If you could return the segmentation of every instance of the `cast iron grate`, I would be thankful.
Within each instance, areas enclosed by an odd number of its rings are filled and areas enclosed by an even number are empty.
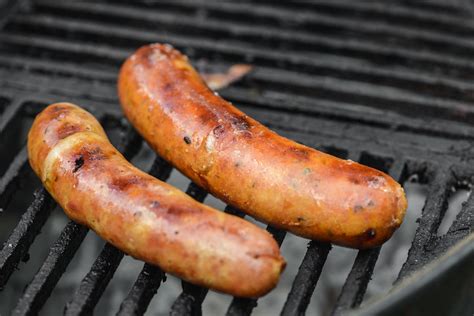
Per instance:
[[[130,3],[125,1],[42,1],[10,1],[0,19],[0,116],[0,150],[6,153],[0,160],[0,207],[5,210],[31,176],[23,137],[31,118],[49,103],[64,99],[86,106],[105,124],[121,132],[120,149],[128,159],[135,157],[143,144],[140,138],[123,119],[117,107],[115,88],[116,73],[121,61],[137,47],[148,42],[169,42],[186,52],[201,70],[220,70],[234,63],[247,62],[255,65],[255,71],[243,81],[219,92],[244,111],[285,136],[336,155],[364,163],[387,172],[402,183],[415,175],[430,188],[407,260],[399,274],[399,280],[440,256],[450,247],[471,233],[474,226],[474,193],[470,195],[448,232],[442,236],[436,235],[452,189],[468,188],[474,181],[474,153],[473,58],[474,46],[472,13],[450,4],[415,5],[402,1],[385,7],[374,2],[322,1],[269,5],[262,1],[240,3],[203,1],[147,1]],[[69,221],[13,310],[14,315],[34,315],[46,302],[88,232],[86,228]],[[4,287],[23,259],[56,205],[44,189],[37,187],[33,199],[0,251],[0,288]],[[107,243],[65,307],[65,315],[86,315],[92,312],[125,255]],[[332,246],[309,240],[307,250],[283,306],[282,315],[304,315]],[[333,309],[333,314],[338,315],[361,304],[381,249],[359,251]],[[117,309],[120,315],[142,315],[166,276],[159,268],[145,264],[129,292]],[[199,315],[208,290],[183,282],[182,291],[171,307],[171,315]],[[227,315],[249,315],[257,304],[257,300],[234,298],[228,308]],[[173,168],[157,156],[149,173],[165,181],[169,177]],[[186,193],[203,202],[207,193],[190,182]],[[280,245],[286,233],[267,226]],[[244,217],[240,211],[227,205],[225,212]]]

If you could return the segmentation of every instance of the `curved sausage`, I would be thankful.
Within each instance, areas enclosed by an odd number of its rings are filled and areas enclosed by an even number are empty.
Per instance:
[[[340,159],[299,144],[278,135],[243,113],[209,89],[189,63],[187,58],[168,45],[152,44],[141,48],[127,60],[121,68],[118,85],[119,97],[126,116],[155,151],[198,184],[225,201],[261,220],[304,237],[356,248],[368,248],[380,245],[389,238],[402,222],[407,205],[402,187],[389,176],[379,171],[353,162]]]
[[[102,128],[92,115],[78,107],[68,103],[52,104],[36,117],[28,136],[28,149],[30,164],[47,189],[71,219],[89,227],[106,240],[123,251],[146,262],[160,266],[163,270],[193,283],[237,296],[256,297],[263,295],[274,287],[285,264],[277,244],[270,234],[245,220],[215,210],[194,200],[179,190],[135,168],[110,144]]]

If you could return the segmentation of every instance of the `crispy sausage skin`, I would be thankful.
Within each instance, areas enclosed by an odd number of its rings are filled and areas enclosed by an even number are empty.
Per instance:
[[[237,296],[257,297],[266,293],[276,285],[285,263],[281,256],[277,244],[270,234],[245,220],[215,210],[194,200],[179,190],[135,168],[110,144],[102,128],[93,116],[77,106],[67,103],[58,103],[49,106],[36,117],[28,136],[28,149],[30,164],[47,189],[71,219],[89,227],[114,246],[135,257],[160,267],[165,271],[197,284]]]
[[[243,113],[210,90],[189,63],[186,57],[168,45],[152,44],[141,48],[126,60],[120,71],[118,85],[119,97],[126,116],[152,147],[156,151],[194,181],[220,198],[261,220],[304,237],[356,248],[368,248],[380,245],[389,238],[402,222],[407,205],[402,187],[389,176],[379,171],[353,162],[340,159],[299,144],[278,135]]]

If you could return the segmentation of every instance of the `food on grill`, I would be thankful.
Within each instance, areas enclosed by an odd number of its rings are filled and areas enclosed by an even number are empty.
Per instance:
[[[190,64],[185,56],[168,45],[152,44],[141,48],[124,63],[120,72],[118,86],[120,101],[127,117],[152,147],[164,158],[199,185],[230,204],[261,220],[304,237],[356,248],[368,248],[380,245],[389,238],[402,222],[407,204],[402,187],[388,175],[357,163],[340,159],[281,137],[237,109],[210,90]]]
[[[73,220],[89,227],[110,243],[132,256],[160,266],[163,270],[191,282],[236,296],[255,297],[263,295],[274,287],[285,264],[276,242],[269,233],[242,219],[215,210],[194,200],[179,190],[135,168],[111,145],[101,126],[91,114],[74,105],[67,103],[52,104],[36,117],[28,136],[28,149],[30,164],[49,192]]]

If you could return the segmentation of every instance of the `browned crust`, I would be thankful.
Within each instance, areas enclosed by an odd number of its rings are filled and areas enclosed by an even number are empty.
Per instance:
[[[152,44],[141,48],[124,63],[120,72],[118,86],[120,100],[126,116],[156,151],[194,181],[227,202],[266,222],[304,237],[356,248],[368,248],[380,245],[389,238],[402,222],[407,205],[405,195],[400,185],[389,176],[377,170],[325,154],[277,135],[240,111],[210,90],[188,62],[186,57],[168,45]]]
[[[31,166],[42,180],[46,188],[62,207],[70,218],[91,228],[103,238],[128,254],[150,263],[158,265],[165,271],[197,284],[237,296],[256,297],[263,295],[274,287],[285,264],[275,240],[265,231],[237,217],[220,212],[197,202],[177,189],[135,168],[110,144],[98,122],[87,112],[72,104],[62,103],[50,105],[36,117],[28,137],[28,149]]]

